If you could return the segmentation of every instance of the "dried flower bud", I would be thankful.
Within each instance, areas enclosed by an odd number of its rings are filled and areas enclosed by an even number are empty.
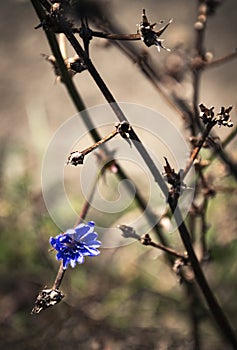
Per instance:
[[[201,14],[206,15],[207,13],[207,5],[205,4],[201,4],[199,7],[199,14]]]
[[[58,2],[56,2],[52,5],[51,9],[52,13],[54,11],[58,11],[60,8],[61,4]]]
[[[204,26],[202,22],[198,21],[194,24],[194,28],[199,31],[199,30],[203,30]]]
[[[156,32],[152,29],[155,27],[156,23],[150,24],[145,14],[145,9],[143,9],[142,18],[142,20],[138,26],[138,31],[140,34],[142,39],[146,46],[151,47],[149,46],[155,45],[157,48],[159,52],[161,47],[167,51],[170,51],[170,49],[165,47],[163,44],[164,39],[159,39],[159,37],[172,21],[171,19],[163,28],[162,28],[157,32]]]
[[[199,22],[204,23],[206,22],[207,18],[206,16],[202,14],[203,15],[199,15],[197,19],[198,19]]]
[[[205,53],[205,60],[208,64],[209,63],[213,60],[213,53],[212,53],[208,51],[208,52]]]
[[[231,111],[233,107],[231,106],[230,106],[227,108],[226,108],[222,106],[221,109],[220,113],[217,114],[216,120],[219,127],[222,125],[225,126],[229,127],[233,127],[233,124],[230,118],[230,111]]]
[[[66,164],[70,164],[76,166],[82,164],[83,164],[84,159],[84,155],[81,153],[77,151],[73,152],[68,156]]]
[[[214,115],[214,107],[208,108],[202,104],[199,105],[201,111],[200,116],[200,117],[203,121],[204,124],[207,124],[213,121]]]

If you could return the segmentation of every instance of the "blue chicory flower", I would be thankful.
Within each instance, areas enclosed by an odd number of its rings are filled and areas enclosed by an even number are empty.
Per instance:
[[[51,237],[49,241],[53,248],[58,251],[56,258],[58,260],[63,260],[63,268],[66,270],[69,264],[74,268],[78,262],[80,264],[84,262],[84,256],[96,256],[100,254],[99,250],[95,249],[101,246],[101,242],[96,240],[98,236],[94,229],[94,222],[91,221],[86,224],[80,224],[73,229],[68,229],[65,233],[61,233],[55,237]]]

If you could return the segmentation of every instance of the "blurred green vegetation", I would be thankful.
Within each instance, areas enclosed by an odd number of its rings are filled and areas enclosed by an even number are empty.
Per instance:
[[[0,212],[0,348],[5,349],[69,349],[73,348],[85,350],[110,349],[115,350],[138,349],[193,349],[191,318],[189,311],[189,302],[185,290],[172,270],[167,264],[163,254],[136,242],[117,249],[102,249],[100,257],[86,260],[85,264],[69,270],[66,274],[61,288],[66,296],[60,304],[35,316],[29,315],[37,294],[45,285],[51,286],[57,272],[58,266],[54,252],[49,252],[49,236],[58,234],[59,230],[49,215],[45,207],[40,186],[40,172],[43,150],[49,139],[41,139],[40,146],[30,123],[27,108],[29,100],[34,100],[35,114],[39,113],[46,126],[44,133],[51,136],[65,116],[65,109],[69,114],[74,112],[62,87],[53,85],[53,74],[39,56],[47,47],[43,40],[38,44],[39,33],[32,30],[37,23],[37,19],[27,1],[11,1],[1,2],[6,32],[2,53],[1,72],[3,72],[4,93],[2,97],[1,111],[3,126],[1,131]],[[237,239],[236,235],[237,221],[236,209],[237,205],[236,183],[217,159],[208,170],[210,180],[217,189],[217,194],[210,202],[207,214],[209,226],[207,237],[211,260],[203,264],[208,280],[235,329],[237,324],[236,274],[237,268]],[[199,312],[201,349],[210,349],[221,350],[227,348],[209,317],[205,306],[198,305]],[[112,225],[120,217],[116,214],[105,217],[100,213],[92,210],[90,219],[101,225]],[[175,233],[168,238],[175,249],[183,250],[178,234]],[[138,215],[133,201],[125,214]],[[80,194],[78,198],[72,198],[72,202],[78,201],[75,205],[81,208],[84,200]],[[141,5],[139,1],[134,1],[132,5],[140,10]],[[230,151],[235,158],[236,143]],[[186,7],[188,1],[180,1],[182,8]],[[215,91],[211,90],[209,100],[213,95],[220,96]],[[52,120],[47,116],[51,114],[59,117]],[[111,181],[110,186],[118,187],[116,181]],[[156,2],[149,1],[149,5],[156,6]],[[168,2],[163,2],[161,8],[165,8]],[[229,86],[234,86],[237,81],[232,81]],[[91,104],[101,102],[95,99]],[[42,103],[43,113],[39,107]],[[9,50],[11,57],[7,57]]]
[[[173,349],[191,349],[190,320],[187,311],[187,301],[182,289],[163,256],[150,248],[142,246],[137,242],[121,248],[113,249],[102,249],[101,256],[87,260],[85,264],[68,271],[63,282],[62,289],[66,296],[61,303],[37,316],[31,316],[30,312],[37,293],[44,285],[51,286],[59,264],[54,259],[55,252],[49,253],[49,237],[58,233],[58,229],[49,216],[43,202],[42,194],[34,188],[33,181],[27,160],[28,151],[17,152],[21,165],[21,174],[9,177],[3,174],[1,187],[0,248],[0,272],[1,276],[0,299],[1,317],[0,343],[6,350],[15,347],[22,349],[47,348],[62,349],[78,345],[82,349],[101,349],[107,346],[113,349],[155,349],[160,347],[155,344],[165,344]],[[204,266],[208,279],[232,323],[236,323],[236,311],[237,303],[235,295],[237,286],[236,274],[237,242],[234,236],[236,224],[236,198],[222,192],[212,199],[208,212],[211,225],[207,235],[212,260]],[[205,309],[200,304],[201,336],[203,343],[203,349],[221,349],[224,345],[220,341]],[[230,177],[226,176],[221,179],[221,187],[234,188],[235,184]],[[174,245],[177,241],[176,233],[170,238]],[[3,161],[7,163],[8,155],[11,159],[12,148]],[[96,212],[92,219],[97,221]],[[101,215],[97,213],[99,222]],[[214,169],[218,164],[212,164]]]

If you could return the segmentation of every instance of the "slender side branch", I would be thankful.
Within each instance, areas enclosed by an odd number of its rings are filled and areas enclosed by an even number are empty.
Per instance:
[[[68,157],[66,164],[70,164],[76,166],[79,164],[83,164],[84,160],[84,157],[91,152],[106,142],[110,140],[114,137],[119,133],[117,129],[113,131],[110,134],[98,141],[96,143],[89,147],[79,152],[80,151],[73,151]]]
[[[157,243],[153,241],[148,233],[142,236],[139,236],[133,228],[125,225],[119,225],[117,226],[122,232],[122,236],[126,238],[133,238],[137,240],[142,244],[146,246],[151,246],[155,248],[163,251],[177,258],[182,259],[183,262],[187,263],[188,261],[188,256],[184,254],[182,254],[169,247],[167,247],[159,243]]]
[[[130,40],[134,41],[135,40],[141,40],[141,36],[139,33],[135,34],[121,34],[107,33],[96,31],[91,31],[91,35],[94,37],[102,38],[106,39],[115,40],[126,40],[124,41]]]
[[[75,166],[79,164],[83,164],[84,158],[85,156],[100,146],[107,142],[113,138],[118,134],[120,134],[123,138],[128,139],[128,132],[130,131],[130,127],[128,123],[127,122],[124,122],[116,124],[116,129],[100,140],[96,142],[96,143],[80,152],[76,151],[72,152],[69,156],[67,160],[67,164],[71,164]]]

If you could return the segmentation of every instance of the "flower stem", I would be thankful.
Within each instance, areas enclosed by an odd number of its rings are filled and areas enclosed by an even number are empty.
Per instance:
[[[63,278],[66,271],[67,270],[63,269],[63,262],[61,262],[57,275],[54,282],[52,286],[52,289],[59,289],[60,286]]]

